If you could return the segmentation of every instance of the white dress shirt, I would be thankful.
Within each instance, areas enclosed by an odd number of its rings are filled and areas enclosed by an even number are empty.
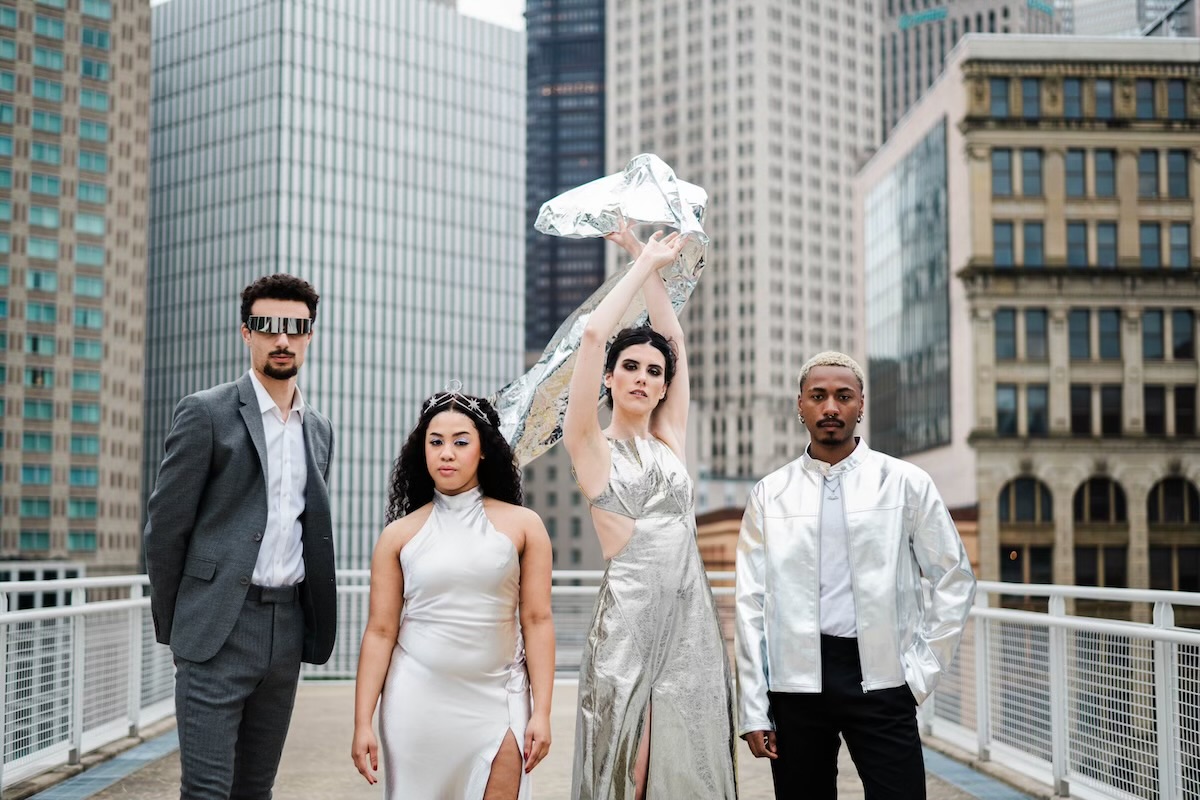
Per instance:
[[[822,466],[822,504],[820,521],[820,629],[823,634],[839,637],[857,637],[857,618],[852,584],[841,478],[835,467]]]
[[[307,482],[306,452],[302,425],[305,406],[300,390],[296,388],[290,410],[285,416],[251,369],[250,374],[261,412],[266,443],[268,516],[252,578],[254,584],[271,587],[289,586],[300,583],[305,577],[303,553],[301,516],[305,508],[305,494]]]

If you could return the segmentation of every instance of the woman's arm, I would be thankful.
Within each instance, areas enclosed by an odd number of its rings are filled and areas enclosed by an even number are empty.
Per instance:
[[[570,455],[580,487],[587,496],[594,497],[602,492],[609,478],[609,451],[603,439],[595,405],[603,378],[605,348],[609,337],[641,287],[661,268],[673,262],[682,248],[683,239],[675,233],[663,238],[657,233],[651,238],[628,271],[609,292],[592,313],[583,333],[570,383],[568,403],[563,424],[564,444]]]
[[[403,601],[403,575],[399,561],[399,552],[405,520],[398,520],[385,528],[375,549],[371,566],[369,616],[362,640],[356,676],[354,726],[351,755],[356,768],[371,785],[377,782],[378,746],[372,724],[375,711],[389,667],[398,632]]]
[[[655,411],[652,421],[651,432],[669,445],[681,461],[686,461],[686,441],[688,414],[690,405],[690,388],[688,362],[683,330],[667,292],[661,272],[657,271],[648,277],[643,287],[643,294],[652,327],[670,341],[675,351],[676,361],[675,373],[665,398]]]
[[[525,541],[521,557],[520,612],[521,627],[526,649],[526,661],[533,701],[533,713],[526,731],[523,754],[527,774],[547,755],[551,741],[549,720],[555,668],[555,640],[551,606],[552,546],[543,523],[536,513],[526,510]]]

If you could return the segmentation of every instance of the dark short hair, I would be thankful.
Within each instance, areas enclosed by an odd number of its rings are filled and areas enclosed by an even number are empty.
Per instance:
[[[664,355],[665,369],[665,382],[668,387],[673,380],[676,370],[676,354],[670,340],[647,324],[623,329],[617,333],[608,348],[604,372],[606,375],[613,373],[622,352],[629,347],[642,344],[648,344],[659,350]],[[606,387],[604,391],[606,401],[611,408],[612,405],[611,391]]]
[[[458,399],[440,403],[423,402],[418,422],[405,441],[394,463],[390,479],[386,517],[388,523],[407,515],[433,499],[435,485],[425,460],[425,440],[430,421],[444,411],[461,412],[469,419],[478,431],[482,458],[478,470],[479,485],[484,495],[515,505],[522,505],[521,472],[511,448],[501,432],[499,415],[489,401],[484,398],[461,395],[461,401],[473,401],[486,421],[481,420],[476,412],[462,405]]]
[[[312,322],[316,323],[319,295],[311,284],[301,278],[285,273],[279,273],[259,278],[244,288],[241,298],[241,318],[243,325],[248,322],[254,302],[261,299],[299,301],[307,304]]]

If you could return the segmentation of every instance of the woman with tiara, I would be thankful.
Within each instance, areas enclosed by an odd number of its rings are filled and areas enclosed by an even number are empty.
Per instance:
[[[394,466],[389,494],[388,521],[376,546],[371,566],[370,609],[358,663],[352,760],[369,783],[375,783],[379,749],[371,724],[379,701],[385,797],[394,800],[527,800],[531,795],[529,775],[550,746],[549,716],[554,675],[554,638],[550,599],[552,552],[550,540],[539,516],[521,506],[520,474],[493,407],[484,399],[461,394],[456,387],[428,399]]]
[[[736,797],[733,705],[727,656],[714,602],[696,542],[692,484],[684,462],[689,396],[687,360],[682,331],[659,271],[671,265],[683,250],[685,236],[655,234],[643,246],[627,226],[608,237],[623,246],[636,260],[590,315],[579,346],[562,432],[581,491],[589,500],[602,551],[608,562],[581,662],[572,793],[573,800],[625,800],[691,798],[718,800]],[[621,330],[605,351],[608,338],[641,289],[652,325]],[[611,424],[602,430],[595,404],[602,384],[612,411]]]

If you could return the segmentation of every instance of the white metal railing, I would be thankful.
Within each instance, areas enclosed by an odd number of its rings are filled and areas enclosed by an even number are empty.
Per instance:
[[[978,598],[957,659],[920,715],[923,732],[1032,777],[1062,794],[1083,798],[1175,798],[1200,796],[1200,633],[1175,626],[1176,608],[1200,609],[1200,594],[980,582]],[[5,676],[0,708],[3,725],[0,789],[82,755],[173,713],[173,667],[168,648],[154,642],[144,575],[0,584],[0,665]],[[576,672],[602,571],[555,571],[553,593],[559,673]],[[367,612],[368,572],[339,571],[339,633],[330,662],[303,669],[306,680],[352,679]],[[1092,601],[1138,603],[1153,607],[1153,622],[1142,624],[1067,614],[1069,603]],[[732,639],[733,573],[710,574],[725,636]],[[1032,612],[998,607],[1002,596],[1043,598],[1048,612]],[[64,592],[71,604],[35,609],[41,598],[55,603]]]

